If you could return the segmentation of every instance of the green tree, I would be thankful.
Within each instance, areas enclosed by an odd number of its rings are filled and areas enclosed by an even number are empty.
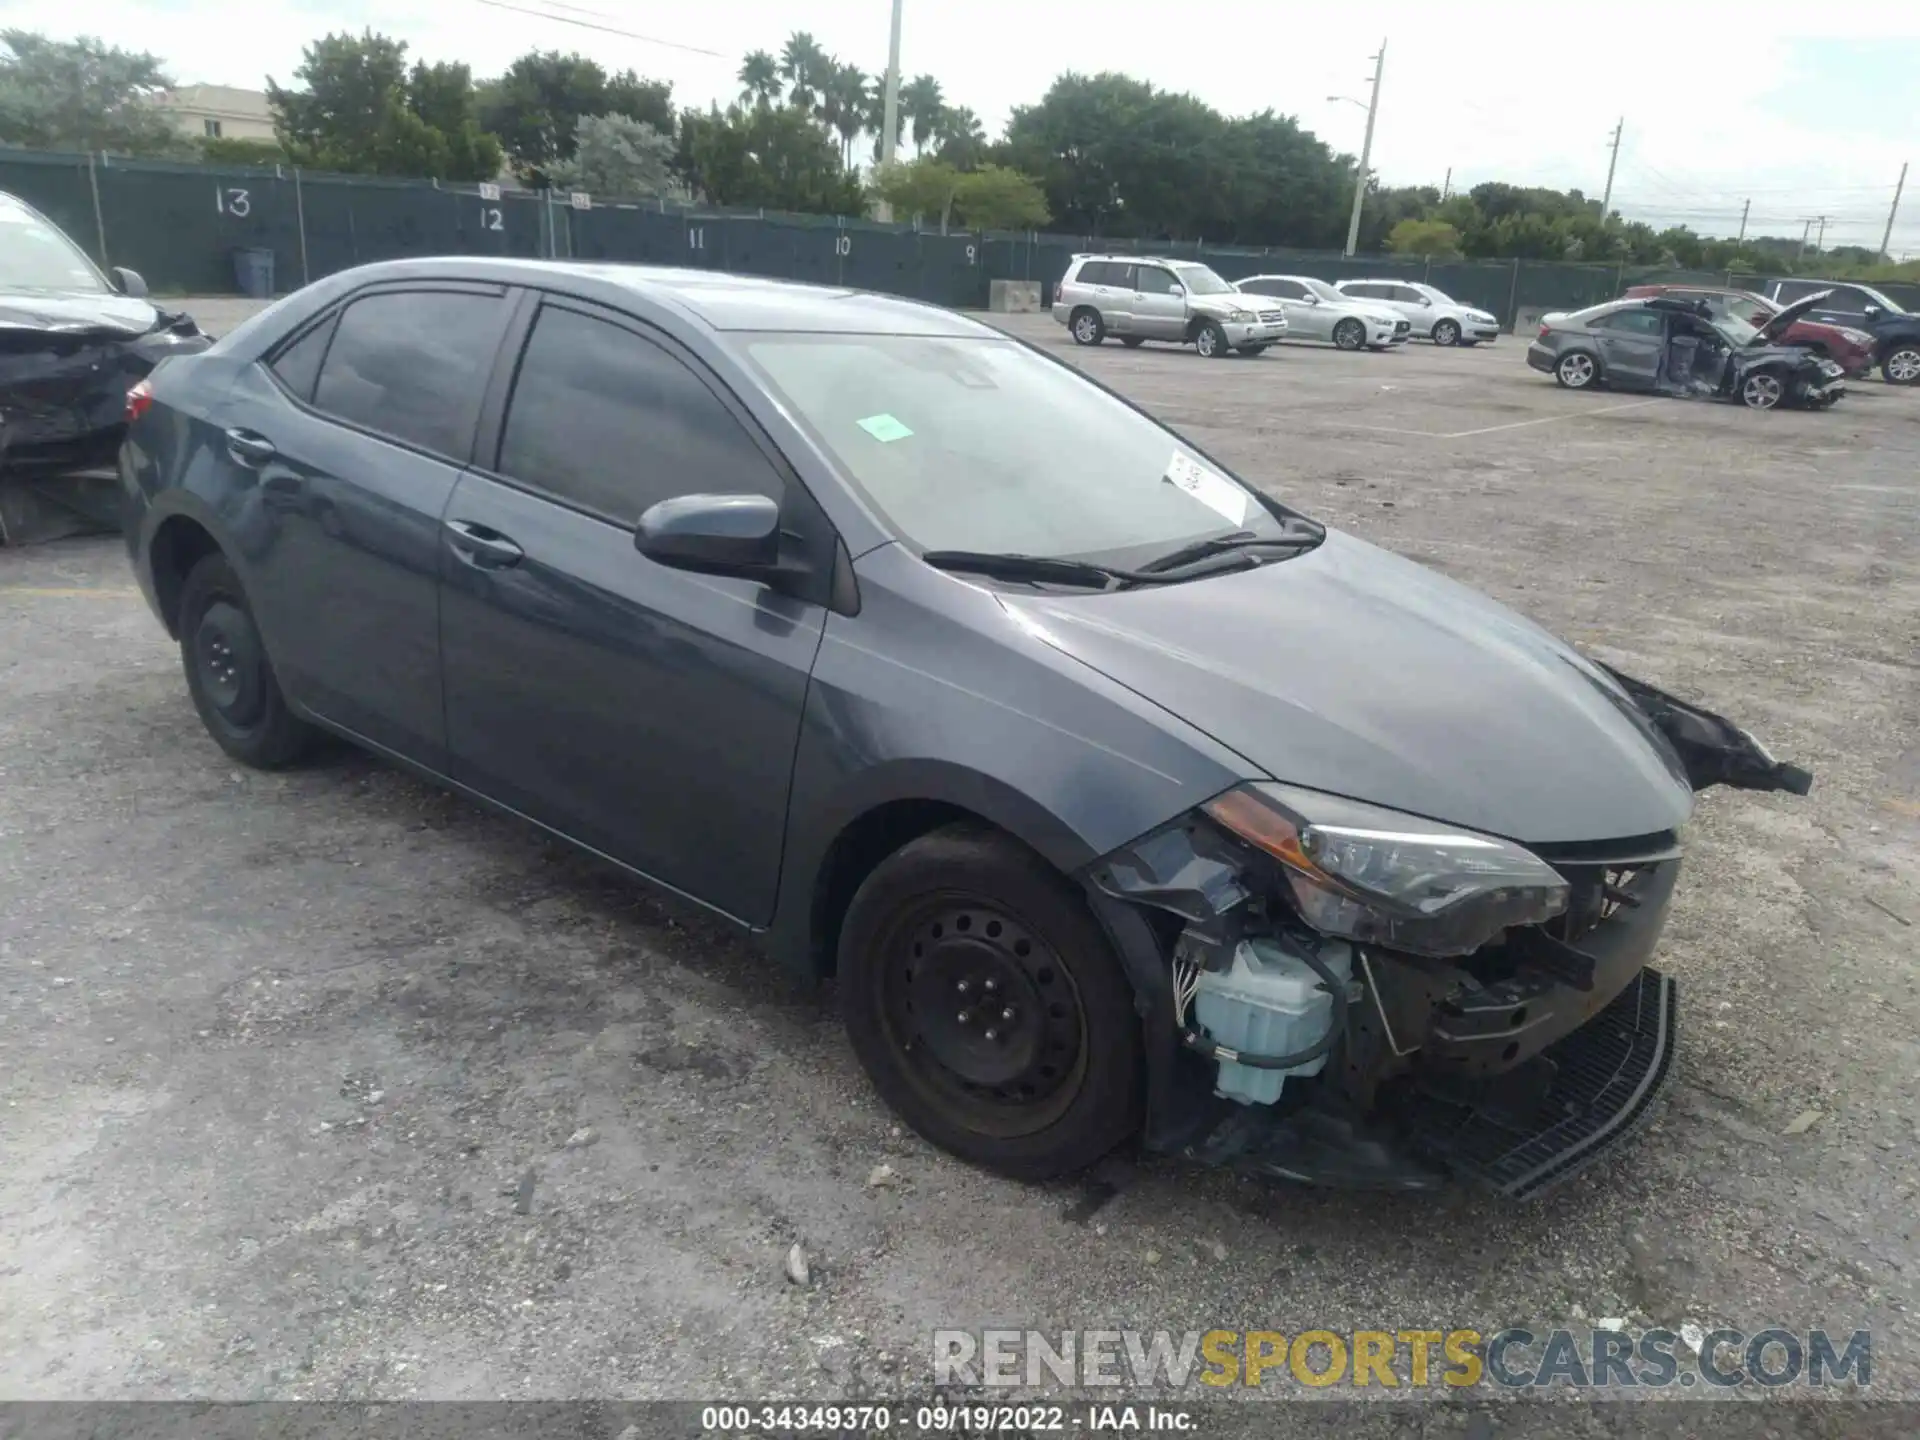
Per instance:
[[[617,198],[665,197],[676,199],[685,198],[674,172],[676,140],[650,125],[623,115],[583,117],[577,124],[572,157],[554,163],[549,177],[555,188]]]
[[[779,61],[779,74],[789,84],[788,101],[791,106],[810,113],[814,111],[822,89],[828,78],[832,61],[809,32],[793,32],[783,49]]]
[[[954,190],[954,211],[961,223],[972,230],[1033,230],[1045,225],[1050,217],[1044,193],[1031,177],[1000,166],[985,164],[975,170],[959,173]]]
[[[0,143],[38,149],[110,152],[133,156],[174,154],[188,147],[170,117],[157,103],[173,85],[160,60],[151,54],[121,49],[88,37],[60,42],[30,31],[9,29],[0,32],[8,53],[0,58]]]
[[[944,108],[934,136],[936,158],[964,170],[976,168],[984,161],[989,147],[984,127],[976,113],[966,107]]]
[[[1387,248],[1394,253],[1427,256],[1452,256],[1461,252],[1461,237],[1454,227],[1444,221],[1407,218],[1396,223],[1388,237]]]
[[[944,231],[949,222],[961,174],[954,167],[932,157],[923,157],[910,162],[895,162],[877,167],[872,178],[872,191],[890,206],[897,220],[917,219],[923,222],[938,221]]]
[[[261,167],[269,167],[290,162],[288,155],[276,141],[250,138],[218,137],[205,137],[198,141],[196,147],[200,159],[206,164]]]
[[[736,104],[723,111],[715,105],[706,113],[687,111],[681,119],[680,168],[694,189],[713,204],[856,216],[864,212],[865,199],[857,179],[841,165],[836,141],[803,111],[793,107],[749,108]]]
[[[850,66],[836,66],[827,88],[824,107],[827,123],[840,137],[843,164],[851,169],[854,144],[867,125],[871,99],[869,79],[861,68]]]
[[[498,137],[515,172],[530,185],[545,185],[551,166],[571,157],[579,123],[582,118],[615,114],[645,123],[664,134],[671,134],[677,124],[668,83],[642,79],[628,70],[610,76],[596,60],[575,53],[531,52],[516,59],[500,77],[481,88],[478,115],[483,128]]]
[[[501,157],[497,142],[477,130],[471,88],[463,66],[406,67],[407,44],[369,31],[360,36],[333,33],[307,46],[295,78],[305,89],[287,89],[268,79],[268,95],[280,144],[294,164],[329,170],[461,180],[489,179],[498,172]]]
[[[742,86],[740,98],[743,103],[769,106],[779,91],[780,81],[778,63],[769,51],[757,49],[745,55],[736,77]]]
[[[916,153],[921,153],[938,132],[945,112],[945,102],[941,86],[935,76],[923,74],[915,77],[900,90],[900,109],[911,125],[911,134]]]

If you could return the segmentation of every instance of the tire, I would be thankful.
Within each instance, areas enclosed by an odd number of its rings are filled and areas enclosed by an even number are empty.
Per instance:
[[[1599,379],[1599,368],[1595,358],[1589,351],[1575,350],[1562,355],[1556,363],[1553,374],[1556,380],[1564,389],[1581,390],[1595,388]]]
[[[1910,341],[1897,343],[1887,354],[1881,365],[1883,378],[1889,384],[1912,385],[1920,384],[1920,343]]]
[[[179,608],[178,635],[189,693],[209,734],[228,756],[251,767],[272,770],[294,763],[313,748],[319,733],[291,712],[281,691],[240,581],[223,555],[212,554],[197,563],[183,585]]]
[[[1137,348],[1144,343],[1144,337],[1138,336],[1124,336],[1120,339],[1125,347],[1130,348]]]
[[[1197,353],[1205,359],[1224,358],[1232,352],[1225,331],[1216,322],[1206,321],[1195,331],[1193,341]]]
[[[1746,377],[1741,383],[1739,392],[1742,403],[1751,409],[1766,410],[1777,408],[1785,398],[1787,386],[1782,377],[1775,371],[1763,370]]]
[[[1349,318],[1337,323],[1332,332],[1332,340],[1336,347],[1342,350],[1351,351],[1360,349],[1366,344],[1366,329],[1364,324],[1357,319]]]
[[[1267,343],[1257,343],[1238,347],[1238,353],[1244,356],[1253,357],[1263,354],[1269,347]]]
[[[1458,345],[1461,340],[1461,328],[1456,321],[1449,319],[1441,319],[1432,327],[1431,338],[1436,345],[1449,348]]]
[[[1069,329],[1075,343],[1088,346],[1100,344],[1106,333],[1104,323],[1097,311],[1090,308],[1083,307],[1070,315]]]
[[[875,1087],[897,1114],[930,1142],[963,1159],[1020,1180],[1043,1180],[1086,1168],[1138,1130],[1142,1109],[1142,1047],[1130,986],[1103,933],[1069,883],[1023,846],[984,827],[962,823],[922,836],[881,862],[860,886],[844,918],[838,952],[839,1002],[854,1050]],[[1013,1017],[989,1025],[986,1003]]]

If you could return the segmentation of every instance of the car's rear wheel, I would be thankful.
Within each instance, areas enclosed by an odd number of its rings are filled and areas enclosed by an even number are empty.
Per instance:
[[[1082,308],[1071,314],[1069,328],[1073,339],[1078,344],[1091,346],[1101,343],[1106,333],[1104,324],[1098,312],[1090,308]]]
[[[1431,337],[1436,346],[1451,347],[1457,345],[1461,339],[1461,328],[1458,323],[1451,319],[1441,319],[1432,328]]]
[[[1224,330],[1216,322],[1204,321],[1194,333],[1194,343],[1197,353],[1204,358],[1222,358],[1230,353],[1231,348]]]
[[[989,829],[963,823],[916,839],[877,866],[854,897],[842,925],[837,964],[841,1006],[856,1055],[885,1100],[926,1139],[964,1159],[1019,1178],[1044,1179],[1089,1166],[1138,1128],[1141,1100],[1141,1041],[1129,985],[1100,928],[1070,885],[1037,856]]]
[[[1566,388],[1578,390],[1592,387],[1599,376],[1594,356],[1584,351],[1572,351],[1562,356],[1555,366],[1554,375],[1559,384]]]
[[[1749,409],[1768,410],[1777,407],[1785,395],[1785,386],[1778,373],[1763,371],[1747,377],[1741,384],[1740,395],[1742,401]]]
[[[1332,340],[1339,349],[1351,351],[1362,348],[1366,341],[1366,332],[1364,324],[1356,319],[1349,318],[1338,322],[1332,332]]]
[[[1121,336],[1122,344],[1128,348],[1136,348],[1144,343],[1144,337],[1138,336]]]
[[[311,749],[319,734],[291,712],[281,691],[241,583],[224,556],[213,553],[196,564],[182,587],[177,630],[190,695],[208,732],[229,756],[255,768],[274,769],[292,763]]]
[[[1888,383],[1910,385],[1920,384],[1920,344],[1902,343],[1888,353],[1882,364],[1883,377]]]

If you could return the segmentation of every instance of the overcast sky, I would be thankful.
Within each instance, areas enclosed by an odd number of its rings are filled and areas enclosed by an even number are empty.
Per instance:
[[[1491,179],[1602,191],[1612,126],[1625,115],[1614,204],[1630,217],[1732,235],[1750,197],[1750,233],[1799,234],[1805,217],[1827,214],[1826,242],[1877,245],[1902,161],[1920,158],[1920,5],[1822,6],[1799,0],[1622,0],[1580,8],[1531,0],[1357,0],[1309,5],[1273,0],[1190,0],[1154,6],[1100,0],[905,0],[902,72],[934,72],[952,102],[973,107],[996,134],[1013,106],[1037,99],[1060,71],[1113,69],[1196,95],[1229,114],[1269,108],[1293,114],[1337,149],[1358,153],[1365,114],[1329,94],[1365,99],[1371,56],[1386,36],[1388,49],[1373,161],[1387,183],[1440,183],[1450,166],[1456,189]],[[579,49],[608,65],[671,81],[680,104],[732,99],[740,55],[755,46],[777,51],[790,30],[807,29],[832,54],[876,74],[885,67],[890,0],[716,0],[674,5],[626,0],[157,0],[0,0],[0,22],[69,37],[78,30],[159,53],[181,80],[261,88],[267,75],[288,83],[306,41],[329,30],[373,28],[407,41],[417,57],[464,60],[484,77],[528,49]],[[1913,176],[1893,250],[1920,254],[1920,173]]]

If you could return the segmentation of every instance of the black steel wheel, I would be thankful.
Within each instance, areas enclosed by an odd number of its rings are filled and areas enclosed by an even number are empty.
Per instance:
[[[177,631],[190,695],[208,732],[228,755],[252,767],[271,769],[287,765],[309,751],[318,735],[312,728],[291,713],[282,694],[239,579],[223,556],[215,554],[200,560],[182,586]]]
[[[1019,1178],[1042,1179],[1080,1169],[1101,1157],[1137,1128],[1140,1102],[1140,1037],[1129,986],[1106,940],[1074,889],[1038,856],[982,826],[954,826],[915,840],[876,867],[855,896],[842,925],[838,973],[842,1009],[856,1053],[883,1097],[919,1134],[962,1158]]]

